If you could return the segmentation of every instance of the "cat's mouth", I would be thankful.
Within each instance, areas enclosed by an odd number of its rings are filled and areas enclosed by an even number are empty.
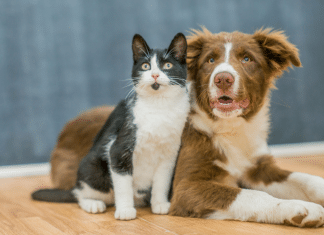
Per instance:
[[[151,86],[154,90],[158,90],[160,88],[160,84],[156,82],[151,85]]]

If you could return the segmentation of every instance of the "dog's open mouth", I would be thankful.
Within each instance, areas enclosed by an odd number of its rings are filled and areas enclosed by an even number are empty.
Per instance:
[[[224,95],[218,98],[215,98],[210,100],[210,104],[211,108],[216,108],[219,110],[223,112],[229,112],[233,111],[237,109],[246,108],[248,107],[250,102],[249,99],[245,99],[240,101],[236,101],[232,98]]]
[[[233,103],[233,99],[227,96],[223,96],[219,98],[218,101],[220,104],[225,105],[229,105]]]

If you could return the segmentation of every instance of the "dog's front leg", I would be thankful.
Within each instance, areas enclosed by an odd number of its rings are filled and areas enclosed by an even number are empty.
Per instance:
[[[324,206],[324,179],[318,176],[314,176],[309,174],[296,172],[291,172],[284,170],[280,169],[275,163],[272,156],[263,156],[257,159],[255,166],[248,170],[244,176],[241,181],[243,187],[254,189],[266,192],[275,197],[286,199],[296,199],[313,202]]]
[[[243,189],[241,192],[227,210],[218,210],[211,214],[206,218],[215,219],[231,219],[245,221],[261,222],[265,223],[282,224],[291,225],[301,227],[321,227],[324,223],[324,209],[319,205],[314,203],[297,200],[286,200],[273,197],[267,193],[255,190]]]
[[[240,189],[228,186],[212,181],[195,181],[181,180],[174,189],[174,193],[171,202],[170,215],[198,217],[202,217],[210,219],[250,221],[277,224],[287,224],[300,227],[318,227],[324,225],[324,209],[319,205],[314,203],[297,200],[287,200],[276,198],[264,192],[246,189]]]

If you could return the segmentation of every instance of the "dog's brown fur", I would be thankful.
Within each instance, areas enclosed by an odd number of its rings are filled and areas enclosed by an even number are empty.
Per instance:
[[[77,172],[79,164],[82,159],[89,151],[92,146],[93,140],[106,121],[111,112],[113,111],[113,107],[109,106],[100,106],[92,109],[79,115],[65,124],[58,138],[57,143],[52,152],[50,161],[51,165],[51,177],[54,187],[67,190],[72,188],[76,182]]]
[[[206,88],[208,87],[210,76],[216,65],[224,61],[224,44],[229,41],[233,44],[233,55],[230,59],[234,68],[240,74],[241,84],[236,100],[250,99],[250,106],[244,110],[242,117],[247,121],[253,119],[264,105],[269,94],[269,90],[274,87],[274,81],[283,71],[292,65],[301,66],[298,55],[298,51],[295,46],[288,42],[286,36],[281,32],[270,32],[270,29],[256,31],[253,35],[245,34],[239,32],[212,34],[206,28],[201,31],[195,30],[188,40],[188,76],[192,84],[192,99],[196,102],[189,117],[189,121],[183,133],[182,146],[180,151],[174,179],[170,213],[172,215],[196,217],[204,217],[213,211],[227,209],[240,192],[241,178],[237,178],[220,166],[229,164],[224,150],[216,148],[213,139],[223,135],[239,136],[245,133],[236,132],[223,134],[213,130],[198,128],[196,122],[208,122],[216,124],[219,119],[212,111],[210,104],[211,97]],[[290,173],[282,170],[275,166],[271,156],[260,156],[253,160],[254,166],[246,170],[242,177],[245,181],[270,183],[274,181],[284,181]],[[241,64],[240,59],[247,54],[251,60],[245,64]],[[214,64],[208,62],[211,57],[215,60]],[[204,120],[200,120],[203,115],[207,116]],[[267,138],[267,130],[263,137]],[[217,159],[222,165],[215,163]],[[199,111],[204,113],[199,116]]]

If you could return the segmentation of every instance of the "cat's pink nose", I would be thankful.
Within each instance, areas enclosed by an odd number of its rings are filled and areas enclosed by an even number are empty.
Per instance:
[[[152,78],[153,76],[154,80],[158,80],[157,79],[159,76],[159,74],[152,74]]]

